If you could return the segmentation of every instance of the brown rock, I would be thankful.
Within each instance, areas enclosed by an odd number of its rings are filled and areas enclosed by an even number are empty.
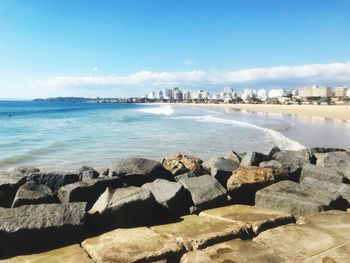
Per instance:
[[[183,247],[177,243],[174,238],[165,237],[158,234],[146,227],[138,227],[140,228],[124,229],[117,229],[99,236],[87,239],[82,242],[82,246],[94,261],[99,263],[110,262],[124,262],[122,263],[131,262],[149,262],[167,259],[177,258],[183,253]]]
[[[193,215],[181,217],[181,222],[159,225],[150,228],[159,234],[175,238],[179,242],[183,244],[188,251],[207,247],[207,246],[237,238],[247,235],[249,227],[244,224],[220,220]]]
[[[179,153],[177,153],[168,156],[162,160],[162,165],[163,165],[165,169],[169,170],[174,176],[178,175],[183,174],[190,171],[196,171],[200,172],[202,169],[202,160],[199,159],[194,157]]]
[[[287,179],[288,173],[287,169],[278,169],[255,167],[252,166],[248,167],[242,167],[242,166],[234,171],[232,175],[227,182],[227,189],[230,193],[233,200],[237,202],[241,202],[250,204],[254,204],[255,192],[271,184],[281,180]]]

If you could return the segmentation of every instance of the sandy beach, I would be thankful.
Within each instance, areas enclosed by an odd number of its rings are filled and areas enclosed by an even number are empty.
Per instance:
[[[334,119],[343,120],[350,120],[350,105],[342,106],[344,105],[287,105],[265,104],[183,104],[186,105],[194,105],[210,107],[217,107],[227,109],[234,109],[255,112],[273,113],[286,114],[314,117]]]

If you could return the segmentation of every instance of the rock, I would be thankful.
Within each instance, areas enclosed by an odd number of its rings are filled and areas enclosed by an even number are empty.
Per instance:
[[[325,228],[316,227],[312,224],[289,224],[262,232],[262,233],[253,240],[256,242],[270,248],[273,248],[276,254],[287,258],[292,262],[312,262],[310,260],[323,254],[324,255],[349,243],[350,239],[339,235],[331,229],[328,229],[328,225],[325,225]],[[329,261],[325,258],[315,262],[346,262],[349,260],[341,261]],[[350,219],[348,219],[343,223],[346,223],[347,232],[348,232]],[[329,223],[335,226],[330,219]],[[349,250],[347,255],[350,255]],[[336,219],[334,223],[338,222]],[[350,257],[346,257],[347,260]],[[341,228],[345,225],[341,226]]]
[[[10,167],[7,171],[7,173],[9,173],[13,175],[20,175],[25,176],[35,172],[39,172],[41,171],[37,168],[29,166],[21,166],[19,167]]]
[[[347,149],[339,148],[332,148],[316,147],[311,147],[313,148],[309,148],[310,153],[312,154],[321,153],[338,152],[345,152],[346,150]]]
[[[122,184],[119,177],[109,177],[105,178],[91,179],[86,179],[82,181],[78,181],[74,183],[66,185],[60,188],[58,192],[58,197],[62,203],[67,204],[65,203],[78,202],[86,202],[90,204],[94,203],[106,189],[108,187],[113,188],[117,188],[123,185]]]
[[[278,147],[277,146],[273,147],[270,151],[268,155],[269,159],[272,159],[274,154],[281,151],[282,150]]]
[[[206,210],[200,213],[199,216],[201,216],[228,221],[235,223],[248,226],[253,232],[256,235],[265,230],[282,225],[291,223],[295,223],[295,218],[290,214],[284,212],[268,209],[259,208],[254,206],[238,205],[231,205],[228,206]]]
[[[191,194],[192,200],[195,206],[196,206],[200,209],[204,209],[211,208],[217,206],[223,205],[227,200],[227,191],[215,178],[210,175],[203,175],[199,177],[189,178],[184,178],[179,181]]]
[[[126,226],[131,226],[143,223],[143,224],[152,217],[156,206],[156,202],[151,192],[145,189],[131,186],[131,187],[122,188],[114,190],[107,188],[106,190],[99,198],[90,210],[89,214],[93,215],[92,221],[98,225],[103,227]]]
[[[63,259],[67,263],[94,263],[89,257],[86,251],[82,248],[81,248],[79,244],[76,244],[68,246],[36,254],[19,256],[5,260],[0,261],[3,263],[38,263],[42,262],[43,263],[47,262],[52,263],[61,263]]]
[[[38,184],[32,181],[30,181],[21,186],[18,190],[12,204],[12,208],[24,205],[38,204],[51,203],[55,203],[56,199],[53,194],[50,188],[45,185],[41,184]]]
[[[109,176],[119,176],[123,182],[130,186],[141,186],[146,183],[154,181],[156,179],[163,179],[172,181],[173,177],[171,173],[167,170],[157,161],[140,158],[130,158],[121,161],[115,162],[112,166],[109,171]]]
[[[204,248],[210,245],[226,241],[231,239],[243,237],[247,235],[248,231],[246,226],[242,226],[241,224],[193,215],[185,216],[178,222],[163,224],[151,227],[152,230],[164,236],[174,238],[189,251]]]
[[[236,163],[240,164],[241,161],[246,154],[247,153],[238,153],[234,151],[229,151],[231,152],[227,155],[227,159],[235,161]]]
[[[219,263],[228,262],[240,262],[271,263],[286,263],[290,261],[282,257],[276,253],[275,254],[273,248],[267,248],[255,242],[250,240],[244,241],[240,239],[234,239],[236,240],[229,241],[212,246],[209,247],[203,250],[197,250],[186,253],[181,259],[180,263],[197,263],[208,262]]]
[[[11,207],[11,206],[13,199],[7,192],[1,191],[0,192],[0,207],[4,207],[6,208]]]
[[[343,208],[339,207],[338,208],[343,210],[344,208],[349,206],[350,200],[350,185],[348,184],[336,183],[330,183],[332,182],[318,180],[312,177],[306,177],[300,183],[307,192],[308,188],[312,190],[315,189],[319,191],[327,192],[329,194],[334,194],[335,199],[336,198],[343,198],[345,202],[344,203]]]
[[[286,168],[288,167],[283,167],[283,166],[280,162],[275,160],[270,160],[272,161],[265,161],[260,163],[259,166],[259,167],[264,168],[270,168],[277,169]]]
[[[85,218],[85,213],[86,203],[72,203],[66,205],[56,204],[27,205],[9,209],[5,208],[0,208],[0,244],[1,242],[0,253],[2,256],[11,254],[31,251],[50,247],[67,242],[75,241],[81,236]]]
[[[334,169],[342,173],[346,176],[349,181],[350,179],[350,152],[331,152],[333,153],[328,153],[323,160],[324,166],[329,168]]]
[[[256,167],[242,167],[242,166],[234,171],[232,175],[227,182],[227,188],[233,201],[248,204],[254,204],[255,192],[275,182],[283,180],[288,179],[288,171],[285,169],[276,169]]]
[[[26,175],[13,174],[7,173],[1,173],[0,171],[0,191],[4,192],[11,196],[12,195],[14,195],[18,188],[20,186],[26,182]]]
[[[241,162],[240,165],[243,166],[259,166],[260,163],[264,161],[268,161],[269,159],[270,158],[266,155],[261,153],[255,152],[248,152],[244,157]]]
[[[38,184],[44,184],[49,187],[50,187],[54,194],[58,191],[59,188],[65,185],[73,183],[79,180],[79,176],[77,174],[69,172],[50,172],[46,173],[40,172],[36,172],[28,175],[27,180],[27,182],[32,181],[36,182]]]
[[[314,163],[316,162],[316,158],[310,154],[308,150],[306,149],[296,151],[286,150],[278,152],[273,155],[273,158],[281,163],[284,167],[288,167],[290,173],[293,178],[294,181],[299,181],[301,168],[306,163]]]
[[[177,153],[172,155],[168,156],[162,160],[162,165],[163,165],[165,169],[169,170],[174,176],[182,174],[188,172],[192,171],[199,174],[202,170],[202,160],[199,159],[194,157],[179,153]]]
[[[183,252],[183,247],[177,243],[174,238],[165,237],[154,232],[146,227],[137,227],[139,228],[123,229],[117,229],[103,234],[103,235],[87,239],[82,242],[82,246],[88,253],[94,262],[152,262],[160,260],[169,260],[169,262],[178,262],[178,259]]]
[[[233,160],[221,158],[213,158],[203,163],[203,167],[216,179],[226,188],[228,177],[229,179],[231,175],[234,170],[236,170],[239,166],[239,164]]]
[[[298,216],[300,215],[316,213],[322,211],[340,208],[344,207],[344,199],[331,193],[309,188],[297,183],[290,181],[281,181],[260,190],[256,192],[255,205],[258,207],[274,209],[285,211]]]
[[[161,179],[158,179],[154,181],[155,182],[144,184],[142,188],[150,191],[153,195],[158,204],[159,204],[165,209],[169,212],[173,214],[177,214],[189,208],[192,202],[190,194],[185,190],[182,184]]]
[[[83,166],[83,167],[79,169],[77,173],[79,177],[79,180],[83,180],[90,179],[98,178],[100,174],[96,170],[91,167],[85,166]]]
[[[340,184],[344,182],[349,182],[349,180],[341,173],[333,169],[328,168],[326,167],[322,167],[311,164],[304,164],[302,168],[301,173],[300,181],[301,181],[307,177],[310,177],[316,179],[320,181],[323,181],[331,183]]]
[[[175,176],[174,178],[178,183],[181,179],[185,178],[188,178],[197,177],[197,174],[195,172],[191,171],[180,175]]]

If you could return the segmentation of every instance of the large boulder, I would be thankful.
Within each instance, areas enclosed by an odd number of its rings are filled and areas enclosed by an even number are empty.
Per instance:
[[[348,180],[343,174],[334,169],[318,166],[311,164],[304,164],[302,168],[301,173],[300,181],[301,181],[307,177],[310,177],[321,181],[325,181],[331,183],[340,184],[344,182],[347,182]]]
[[[46,173],[42,172],[34,172],[36,173],[32,173],[27,176],[27,182],[32,181],[36,182],[38,184],[44,184],[49,187],[50,187],[53,192],[57,193],[58,189],[63,186],[69,184],[73,183],[79,180],[79,175],[75,173],[69,172],[50,172]]]
[[[62,203],[67,204],[65,203],[78,202],[86,202],[89,204],[93,204],[106,189],[108,187],[113,188],[117,188],[123,185],[119,177],[105,177],[107,178],[90,179],[86,179],[82,181],[78,181],[74,183],[66,185],[62,187],[58,190],[58,197]]]
[[[278,147],[277,146],[273,147],[270,151],[268,155],[269,159],[272,159],[274,154],[281,151],[282,150]]]
[[[190,178],[199,176],[193,171],[191,171],[180,175],[174,176],[174,178],[178,183],[181,179],[186,178]]]
[[[109,176],[119,176],[127,185],[132,186],[141,186],[146,183],[154,181],[155,179],[159,179],[174,180],[172,174],[162,166],[162,164],[156,161],[142,158],[129,158],[113,163],[109,171]]]
[[[272,168],[277,169],[284,168],[284,167],[279,161],[273,160],[269,160],[271,161],[265,161],[260,163],[259,166],[259,167],[266,168]]]
[[[346,152],[346,149],[340,148],[332,148],[316,147],[312,147],[310,148],[309,149],[309,150],[311,154],[320,153],[339,152]]]
[[[19,187],[19,186],[23,185],[26,181],[26,175],[20,174],[15,174],[4,172],[0,172],[0,191],[7,193],[9,195],[14,195]]]
[[[192,171],[199,174],[202,170],[202,163],[203,161],[197,158],[183,154],[179,153],[177,153],[168,156],[162,160],[162,165],[163,165],[165,169],[169,170],[174,176],[186,173]]]
[[[3,191],[0,191],[0,207],[4,207],[6,208],[11,207],[12,201],[13,201],[13,197],[8,193]]]
[[[238,163],[239,164],[243,158],[246,154],[247,153],[239,153],[234,151],[230,151],[226,158],[234,161]]]
[[[260,163],[266,161],[270,160],[270,158],[266,155],[261,153],[255,152],[248,152],[241,161],[240,165],[243,166],[259,166]]]
[[[130,186],[132,187],[120,188],[115,190],[108,187],[105,192],[100,197],[89,211],[89,214],[92,215],[92,222],[101,227],[130,226],[133,226],[139,224],[143,224],[152,217],[156,206],[156,202],[151,192],[143,188]]]
[[[234,171],[232,175],[227,182],[227,190],[229,191],[230,195],[235,202],[250,204],[254,204],[255,192],[269,185],[278,181],[288,179],[288,170],[284,169],[277,169],[256,167],[252,166],[246,167],[241,166],[241,167]]]
[[[9,209],[5,208],[0,208],[0,256],[10,255],[9,254],[25,252],[41,249],[58,245],[61,245],[66,242],[77,242],[81,236],[85,218],[85,211],[86,203],[74,203],[66,205],[56,204],[51,204],[29,205]]]
[[[51,203],[55,203],[57,199],[54,196],[51,189],[47,186],[42,184],[38,184],[33,181],[31,181],[26,183],[20,187],[19,188],[12,204],[12,207],[16,207],[24,205],[37,204]]]
[[[289,171],[292,176],[294,181],[298,181],[300,177],[300,173],[302,166],[306,163],[315,163],[316,161],[315,156],[311,155],[309,151],[307,149],[303,149],[301,150],[296,151],[288,150],[280,151],[274,154],[273,158],[281,163],[284,167],[288,167]]]
[[[239,165],[236,161],[228,159],[222,158],[213,158],[203,163],[203,167],[225,187],[226,187],[227,181],[228,179],[231,175],[233,171],[237,169]]]
[[[99,173],[99,172],[94,169],[94,168],[86,166],[82,166],[77,172],[78,176],[79,174],[79,179],[82,180],[98,178],[100,174]]]
[[[202,175],[202,176],[191,178],[184,178],[179,181],[191,194],[192,200],[194,204],[197,208],[201,210],[218,206],[225,204],[227,200],[227,191],[215,178],[210,175]]]
[[[323,160],[323,164],[324,166],[329,168],[334,169],[344,174],[350,182],[350,152],[333,152],[326,154],[326,155]]]
[[[158,179],[154,181],[155,182],[144,184],[142,188],[150,191],[153,195],[158,204],[160,204],[163,209],[172,214],[177,214],[182,212],[188,209],[192,203],[190,194],[185,190],[182,184],[161,179]]]
[[[256,192],[255,205],[258,207],[274,209],[285,211],[297,216],[307,214],[317,213],[317,212],[334,209],[343,209],[345,203],[343,198],[328,192],[322,191],[312,188],[306,187],[301,184],[286,180],[287,181],[281,181],[260,190]]]

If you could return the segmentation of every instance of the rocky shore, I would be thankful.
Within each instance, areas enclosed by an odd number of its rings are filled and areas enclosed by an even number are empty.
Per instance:
[[[83,167],[77,171],[61,172],[45,172],[33,167],[14,167],[0,174],[0,257],[5,262],[186,262],[252,262],[343,262],[350,257],[350,213],[345,211],[350,208],[350,151],[346,149],[310,148],[297,151],[281,150],[274,146],[268,154],[253,152],[244,153],[230,152],[226,156],[203,161],[197,158],[181,154],[170,155],[159,161],[140,158],[132,158],[114,162],[107,170],[98,172],[91,167]]]

